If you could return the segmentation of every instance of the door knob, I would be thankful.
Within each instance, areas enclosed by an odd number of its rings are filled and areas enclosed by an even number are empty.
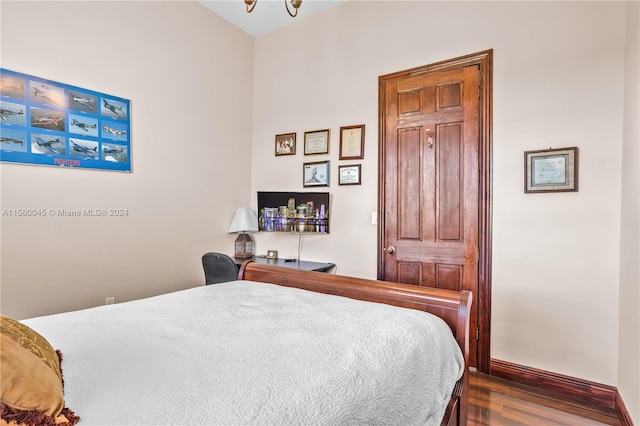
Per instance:
[[[389,254],[394,254],[396,250],[394,246],[390,246],[383,249]]]

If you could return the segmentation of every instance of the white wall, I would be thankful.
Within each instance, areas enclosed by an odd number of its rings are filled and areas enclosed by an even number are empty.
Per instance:
[[[622,205],[621,228],[620,294],[618,380],[618,389],[636,425],[640,423],[640,241],[640,81],[640,2],[627,2],[627,35],[626,50],[622,172]]]
[[[132,173],[64,169],[10,164],[1,164],[1,209],[40,208],[50,209],[119,208],[128,209],[129,217],[55,217],[33,218],[2,217],[1,266],[3,314],[21,318],[104,304],[105,297],[115,296],[118,302],[205,283],[200,258],[205,251],[231,251],[234,237],[226,233],[236,206],[249,204],[250,174],[237,172],[237,165],[249,158],[251,147],[251,127],[253,39],[195,2],[2,2],[1,31],[1,67],[130,99]]]
[[[617,383],[619,252],[623,85],[624,79],[625,4],[621,2],[379,2],[351,1],[256,39],[253,144],[253,190],[302,190],[302,162],[331,160],[332,228],[330,236],[303,236],[302,259],[336,262],[339,274],[376,277],[376,227],[370,224],[370,215],[377,207],[377,170],[378,76],[487,49],[494,48],[494,148],[492,357],[607,384]],[[578,146],[580,189],[578,193],[523,194],[523,154],[525,150]],[[338,160],[339,126],[367,124],[362,186],[337,186],[337,165],[352,163]],[[331,128],[331,147],[329,156],[302,156],[303,131]],[[298,239],[295,235],[256,235],[258,252],[277,248],[284,256],[296,256]],[[274,134],[297,131],[298,155],[274,157]]]

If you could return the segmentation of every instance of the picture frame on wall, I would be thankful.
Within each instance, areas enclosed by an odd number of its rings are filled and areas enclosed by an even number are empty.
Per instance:
[[[131,150],[131,100],[11,70],[0,68],[0,83],[2,87],[0,134],[0,162],[20,164],[128,172],[132,171]]]
[[[524,152],[524,176],[525,180],[524,191],[526,193],[567,192],[578,192],[578,147],[563,148],[529,151]]]
[[[330,129],[323,129],[325,130],[308,131],[304,133],[304,155],[327,154],[329,153],[330,134]]]
[[[340,148],[339,159],[364,159],[364,144],[365,126],[363,123],[362,125],[346,126],[340,128]]]
[[[324,186],[329,186],[329,173],[330,169],[329,167],[330,161],[320,161],[318,162],[303,163],[303,187]]]
[[[340,165],[338,168],[338,173],[339,185],[361,185],[361,164],[354,164],[352,165]]]
[[[275,137],[275,156],[296,155],[296,133],[295,133],[277,134]]]

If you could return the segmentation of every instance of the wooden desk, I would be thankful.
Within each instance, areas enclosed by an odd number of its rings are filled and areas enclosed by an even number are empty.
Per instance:
[[[249,260],[251,260],[257,263],[266,264],[301,270],[310,271],[327,272],[336,266],[332,263],[326,263],[307,261],[287,261],[281,258],[275,259],[268,259],[264,257],[255,256]],[[233,258],[235,263],[239,266],[248,259]]]

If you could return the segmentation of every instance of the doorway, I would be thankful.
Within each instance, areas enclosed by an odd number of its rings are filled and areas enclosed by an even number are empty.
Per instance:
[[[491,263],[491,178],[492,50],[481,52],[379,77],[379,190],[378,279],[455,290],[469,290],[473,292],[470,332],[470,366],[488,374],[490,365]]]

